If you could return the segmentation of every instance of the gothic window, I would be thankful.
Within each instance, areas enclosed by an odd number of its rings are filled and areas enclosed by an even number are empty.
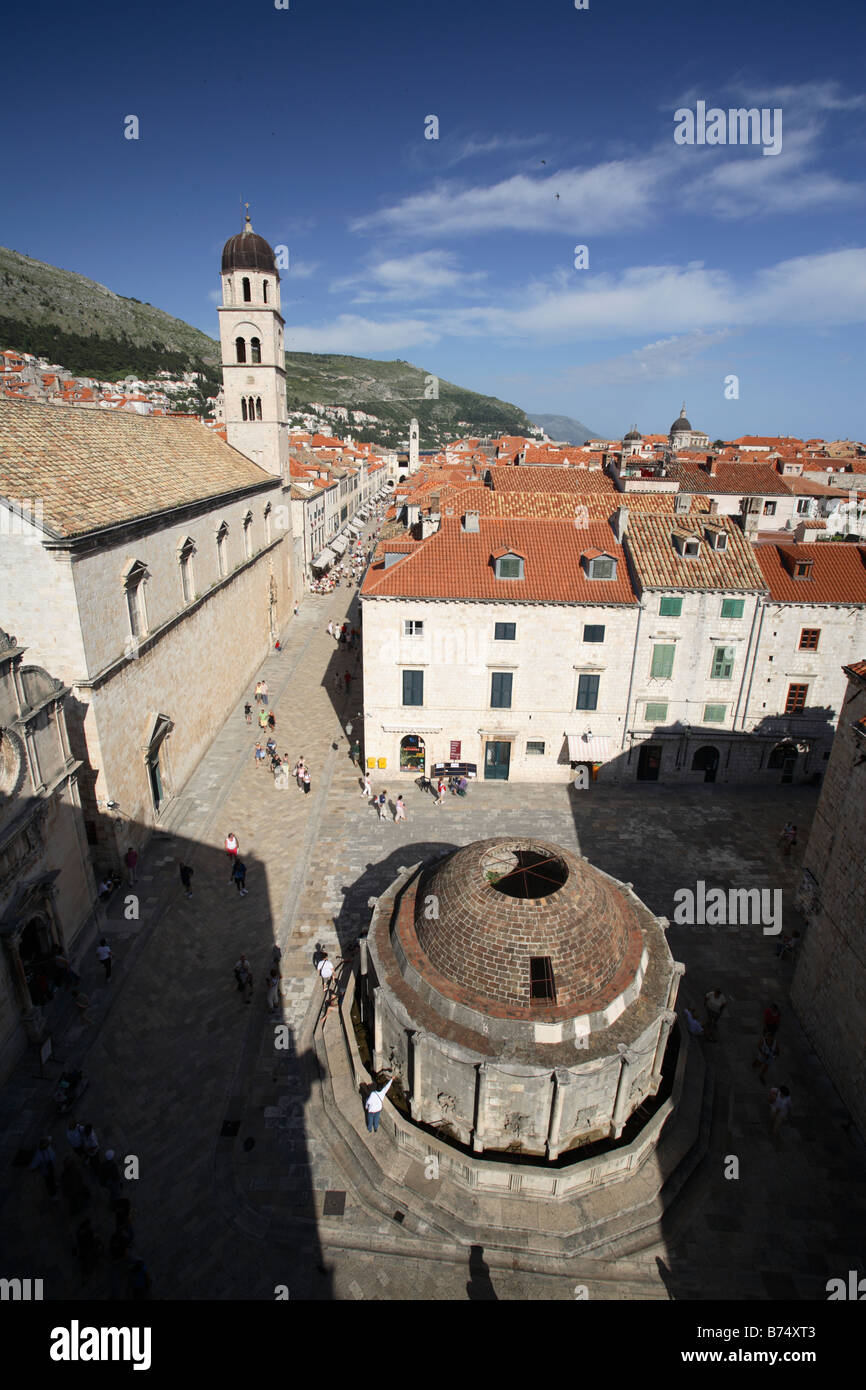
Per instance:
[[[244,553],[247,559],[251,557],[252,553],[252,513],[248,511],[243,520],[243,531]]]
[[[241,401],[242,417],[243,421],[246,421],[248,417],[247,407],[247,403],[246,398],[242,397]]]
[[[246,347],[244,337],[238,337],[235,341],[237,363],[246,363]]]
[[[243,301],[247,303],[251,302],[251,287],[249,277],[244,277],[242,280]]]
[[[256,418],[261,421],[262,418],[262,407],[261,398],[257,396],[256,401]]]
[[[248,397],[248,417],[250,421],[255,420],[255,401],[253,397]]]
[[[147,574],[146,566],[138,561],[130,563],[124,575],[124,583],[131,637],[138,638],[147,632],[147,624],[143,585]]]
[[[264,515],[265,539],[265,544],[270,544],[271,538],[271,504],[269,503],[265,506]]]
[[[256,364],[261,364],[261,345],[259,337],[253,337],[250,344],[251,350],[251,363]]]
[[[186,604],[190,603],[194,597],[195,593],[193,567],[193,558],[195,547],[191,538],[187,538],[182,542],[178,552],[182,586],[183,600]]]
[[[224,521],[220,526],[217,535],[217,543],[219,572],[221,577],[225,577],[228,572],[228,557],[227,553],[228,527]]]
[[[268,296],[269,282],[265,279],[263,282],[263,302],[268,304]]]

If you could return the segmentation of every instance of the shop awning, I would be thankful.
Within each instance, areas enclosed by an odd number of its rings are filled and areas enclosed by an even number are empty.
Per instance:
[[[335,561],[336,557],[333,551],[329,548],[324,548],[312,562],[314,568],[325,568],[330,565]]]
[[[567,735],[569,760],[575,762],[604,763],[612,756],[614,739],[607,737],[595,736]]]
[[[349,542],[344,536],[340,535],[333,539],[330,543],[331,550],[335,552],[336,555],[342,555],[345,551]]]
[[[349,525],[347,529],[356,537],[360,535],[362,530],[362,524],[353,520]]]

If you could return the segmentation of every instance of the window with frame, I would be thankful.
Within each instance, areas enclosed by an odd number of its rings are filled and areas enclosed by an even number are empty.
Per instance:
[[[236,359],[237,363],[246,363],[246,345],[243,337],[237,337],[235,341],[236,353]]]
[[[404,620],[404,635],[408,637],[419,637],[423,636],[423,632],[424,624],[422,620]]]
[[[526,752],[528,756],[542,756],[545,752],[545,741],[532,740],[527,742],[526,747]]]
[[[817,651],[819,646],[820,630],[804,628],[801,632],[799,646],[799,650],[804,650]]]
[[[576,709],[581,710],[593,710],[597,708],[600,679],[598,675],[585,673],[579,676]]]
[[[217,540],[218,564],[220,577],[225,577],[228,572],[228,555],[227,548],[229,528],[224,521],[218,529],[216,540]]]
[[[269,301],[268,297],[269,295],[269,283],[266,278],[263,282],[263,302],[267,304]]]
[[[144,635],[147,630],[146,608],[144,598],[144,582],[147,573],[146,568],[142,563],[138,562],[129,568],[124,581],[130,632],[133,638],[138,638]]]
[[[721,606],[721,618],[738,619],[743,617],[745,600],[741,599],[723,599]]]
[[[682,552],[685,557],[690,558],[696,558],[700,556],[700,541],[696,539],[688,539],[683,542],[683,547]]]
[[[599,625],[585,624],[583,631],[583,641],[586,643],[603,643],[605,639],[605,625]]]
[[[248,511],[243,520],[243,538],[244,554],[247,559],[251,558],[253,549],[252,538],[252,514]]]
[[[655,644],[653,648],[651,670],[651,677],[666,679],[672,676],[675,652],[675,644]]]
[[[722,704],[708,704],[704,706],[703,719],[703,724],[716,723],[721,723],[725,722],[726,705]]]
[[[491,678],[491,693],[490,702],[491,708],[511,708],[512,696],[513,674],[509,672],[493,672]]]
[[[711,679],[728,679],[732,678],[735,656],[733,647],[715,647],[711,671]]]
[[[269,503],[265,505],[264,514],[264,519],[265,541],[266,545],[271,543],[271,515],[272,511],[271,504]]]
[[[423,705],[424,672],[417,670],[403,670],[402,675],[402,702],[404,706],[419,706]]]
[[[511,555],[507,555],[498,558],[496,562],[496,577],[500,579],[519,579],[523,577],[523,561],[521,557]]]
[[[242,291],[243,301],[248,303],[251,302],[251,287],[250,280],[247,276],[242,279]]]
[[[659,616],[670,617],[681,617],[683,601],[682,597],[665,596],[660,599],[659,612]]]
[[[184,603],[190,603],[195,595],[195,590],[193,568],[193,558],[195,550],[194,544],[190,538],[181,547],[179,553],[179,561],[181,577],[183,599]]]
[[[797,514],[801,516],[808,516],[811,508],[811,499],[807,498],[800,498],[797,503]]]
[[[665,702],[648,702],[645,706],[645,720],[649,723],[662,723],[666,722],[668,713],[668,704]]]
[[[510,622],[496,622],[494,630],[494,640],[499,641],[512,641],[516,640],[516,623]]]
[[[616,559],[606,556],[599,556],[591,558],[588,565],[588,575],[590,579],[609,580],[616,578]]]
[[[530,999],[555,1003],[556,999],[555,985],[551,957],[530,957]]]
[[[790,715],[801,713],[805,707],[808,690],[808,684],[790,684],[788,690],[785,707],[785,713]]]
[[[767,516],[773,516],[776,514],[777,504],[775,500],[768,500],[764,502],[763,510],[763,514]]]
[[[251,359],[251,364],[261,364],[261,343],[259,337],[252,337],[250,341]]]

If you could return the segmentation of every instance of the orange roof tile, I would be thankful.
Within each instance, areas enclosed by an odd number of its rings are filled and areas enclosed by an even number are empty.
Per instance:
[[[803,545],[770,544],[756,548],[755,555],[770,590],[771,598],[778,601],[817,604],[866,604],[866,547],[843,542],[814,542]],[[790,560],[812,560],[812,571],[810,578],[795,578],[785,563],[785,556]]]

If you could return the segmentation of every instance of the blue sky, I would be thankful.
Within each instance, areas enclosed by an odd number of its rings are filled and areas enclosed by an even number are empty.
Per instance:
[[[756,433],[865,437],[866,205],[864,167],[866,8],[859,0],[739,0],[699,5],[693,0],[593,0],[580,12],[571,1],[455,0],[290,0],[286,11],[265,0],[171,5],[153,0],[145,7],[91,6],[86,12],[21,6],[6,21],[7,51],[18,55],[5,74],[1,242],[154,304],[215,335],[219,255],[224,240],[240,227],[240,199],[249,200],[255,229],[290,252],[282,289],[288,349],[407,359],[449,380],[514,401],[526,409],[571,414],[603,433],[666,431],[686,399],[690,421],[714,437]],[[781,109],[782,150],[773,157],[750,145],[676,145],[674,112],[708,106]],[[124,140],[123,121],[131,113],[140,119],[140,139]],[[739,399],[725,399],[725,377],[738,376]],[[589,267],[574,269],[576,245],[589,248]],[[439,139],[425,139],[425,117],[438,117]]]

